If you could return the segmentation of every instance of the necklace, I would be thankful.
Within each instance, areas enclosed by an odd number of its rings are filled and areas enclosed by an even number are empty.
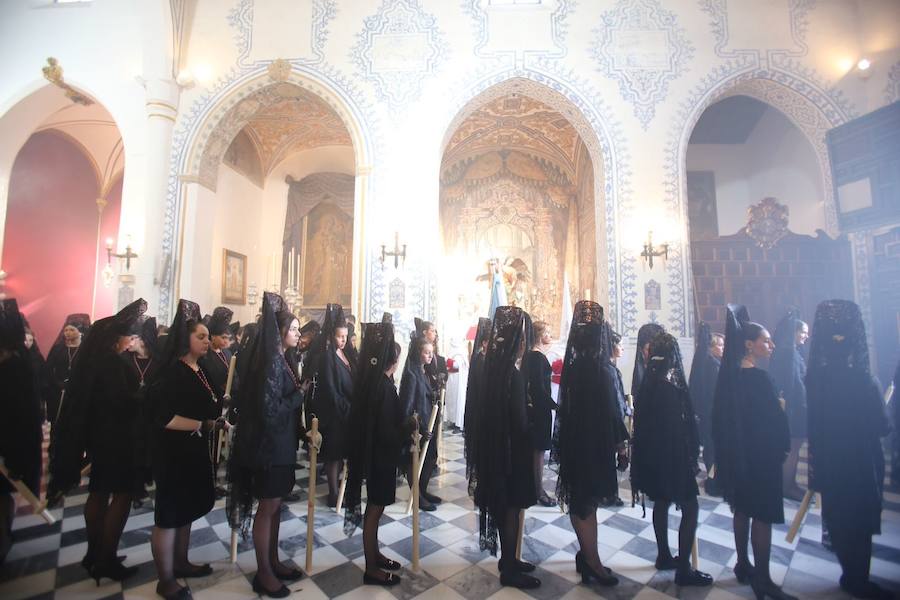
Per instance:
[[[226,367],[229,367],[229,363],[226,359],[224,354],[225,353],[219,350],[214,350],[214,354],[219,358]]]
[[[67,353],[68,365],[68,370],[71,371],[72,365],[75,357],[79,351],[80,347],[74,347],[74,353],[69,351],[73,348],[66,346]]]
[[[145,385],[145,376],[152,362],[152,357],[148,358],[147,361],[146,367],[142,369],[140,366],[137,356],[137,354],[133,354],[133,358],[135,366],[139,373],[140,381],[140,386],[142,389]]]
[[[282,358],[283,358],[287,367],[287,370],[290,375],[292,380],[294,383],[296,388],[299,389],[300,387],[300,382],[298,378],[295,374],[292,368],[285,355],[282,354]]]
[[[197,376],[200,380],[203,385],[209,392],[213,403],[215,404],[217,401],[216,396],[203,371],[198,367],[196,370],[189,364],[186,361],[182,360]]]

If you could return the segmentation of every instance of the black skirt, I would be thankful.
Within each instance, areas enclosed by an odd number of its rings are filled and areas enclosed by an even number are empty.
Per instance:
[[[373,461],[369,476],[366,481],[367,495],[367,503],[380,506],[390,506],[396,501],[397,469],[396,464],[378,464]]]
[[[88,488],[90,492],[95,492],[115,494],[132,492],[136,490],[137,473],[130,460],[117,459],[116,457],[99,455],[92,458],[89,484]]]
[[[251,482],[253,496],[257,499],[263,499],[282,498],[290,493],[294,487],[296,482],[295,469],[295,464],[289,465],[273,465],[267,469],[253,470]]]
[[[213,507],[215,499],[213,472],[208,449],[206,437],[194,436],[188,432],[165,432],[171,436],[180,435],[190,438],[179,444],[181,451],[177,463],[173,462],[166,465],[156,464],[154,470],[154,479],[156,483],[155,512],[155,525],[162,528],[176,528],[188,525],[208,513]]]

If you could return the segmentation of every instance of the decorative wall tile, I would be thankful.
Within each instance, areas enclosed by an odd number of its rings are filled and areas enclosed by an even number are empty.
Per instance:
[[[358,41],[351,52],[351,58],[363,76],[374,84],[379,98],[389,104],[392,109],[400,109],[420,96],[423,78],[434,73],[438,66],[446,59],[449,48],[433,16],[423,10],[417,0],[385,0],[375,15],[365,19],[365,27],[357,36]]]
[[[622,97],[633,104],[635,115],[646,130],[654,115],[656,105],[666,97],[669,83],[684,73],[695,49],[687,39],[684,30],[676,24],[676,14],[663,9],[657,0],[620,0],[615,7],[601,15],[601,23],[594,31],[593,45],[590,52],[601,73],[618,81]]]
[[[309,65],[321,63],[325,61],[324,48],[328,38],[328,25],[337,15],[337,0],[312,0],[311,13],[311,20],[310,45],[311,57],[293,56],[284,56],[280,58],[298,61]],[[250,59],[253,46],[253,28],[255,4],[255,0],[240,0],[228,15],[228,23],[235,31],[234,39],[238,50],[237,64],[242,67],[251,66],[255,61]]]

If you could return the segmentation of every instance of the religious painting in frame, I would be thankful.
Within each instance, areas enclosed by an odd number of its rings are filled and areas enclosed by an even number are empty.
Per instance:
[[[687,171],[687,190],[690,236],[692,240],[707,240],[719,238],[717,208],[717,203],[714,172],[706,171]]]
[[[320,202],[304,217],[301,259],[301,270],[300,281],[304,307],[324,307],[329,303],[338,303],[348,307],[351,303],[352,271],[353,219],[334,204],[329,202]]]
[[[247,283],[247,256],[227,249],[223,249],[222,286],[222,303],[242,305],[246,304]]]

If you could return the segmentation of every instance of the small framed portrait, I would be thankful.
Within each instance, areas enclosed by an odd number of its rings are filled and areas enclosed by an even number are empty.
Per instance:
[[[223,249],[222,292],[222,303],[242,305],[246,304],[247,285],[247,256],[227,249]]]

